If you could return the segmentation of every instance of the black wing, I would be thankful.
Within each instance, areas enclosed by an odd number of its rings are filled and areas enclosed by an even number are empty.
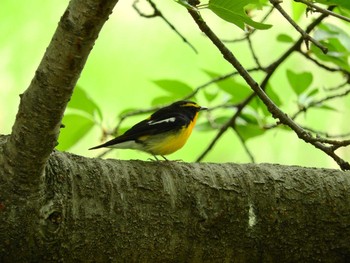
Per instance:
[[[140,137],[144,136],[153,135],[164,133],[171,131],[176,131],[180,129],[184,126],[190,124],[190,119],[186,115],[170,112],[164,112],[162,109],[151,115],[151,117],[138,123],[128,130],[122,135],[111,140],[101,145],[89,149],[95,149],[99,148],[106,147],[117,144],[127,141],[137,141]]]

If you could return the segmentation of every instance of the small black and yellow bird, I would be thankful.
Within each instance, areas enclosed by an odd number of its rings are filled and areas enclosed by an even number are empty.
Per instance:
[[[127,149],[137,149],[152,154],[157,160],[156,156],[159,155],[166,159],[164,156],[172,153],[183,147],[190,135],[197,119],[199,111],[208,109],[205,107],[200,107],[197,103],[190,101],[179,101],[160,109],[154,113],[148,118],[138,123],[132,127],[123,134],[105,143],[95,147],[90,148],[89,150],[106,147],[110,148]]]

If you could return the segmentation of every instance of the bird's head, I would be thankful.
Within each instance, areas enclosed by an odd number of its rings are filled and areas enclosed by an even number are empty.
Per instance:
[[[184,110],[188,111],[197,112],[204,110],[208,110],[207,109],[206,107],[203,107],[192,101],[178,101],[174,103],[169,106],[175,110],[176,109]]]

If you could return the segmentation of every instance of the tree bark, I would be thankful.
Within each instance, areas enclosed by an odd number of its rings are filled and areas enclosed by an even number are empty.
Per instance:
[[[336,170],[317,169],[266,164],[257,165],[219,164],[192,164],[177,162],[148,162],[90,159],[55,151],[51,156],[47,165],[40,194],[29,199],[24,198],[14,189],[9,189],[1,176],[1,210],[0,224],[1,262],[285,262],[347,262],[350,258],[350,184],[349,173]]]
[[[10,136],[0,136],[0,262],[261,262],[298,262],[302,261],[345,262],[350,258],[350,174],[341,171],[272,165],[194,164],[171,162],[146,162],[91,159],[60,152],[52,152],[56,142],[63,113],[80,73],[101,29],[117,0],[72,0],[65,13],[29,88],[22,96],[18,114]]]
[[[39,188],[40,178],[48,158],[57,143],[62,117],[77,81],[101,29],[118,0],[71,0],[59,23],[56,31],[48,47],[29,87],[21,96],[19,108],[10,138],[7,141],[5,148],[5,167],[7,175],[15,178],[18,187],[24,187],[29,194],[37,192]]]

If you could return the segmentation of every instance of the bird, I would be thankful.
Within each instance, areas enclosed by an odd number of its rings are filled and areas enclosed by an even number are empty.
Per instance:
[[[169,160],[164,156],[175,152],[184,146],[194,127],[198,117],[199,112],[208,109],[203,107],[192,101],[182,100],[173,103],[156,111],[149,117],[133,126],[123,134],[115,138],[100,145],[90,148],[89,150],[102,148],[133,149],[139,150],[153,155],[156,160],[158,160],[157,156],[160,156],[166,160]]]

